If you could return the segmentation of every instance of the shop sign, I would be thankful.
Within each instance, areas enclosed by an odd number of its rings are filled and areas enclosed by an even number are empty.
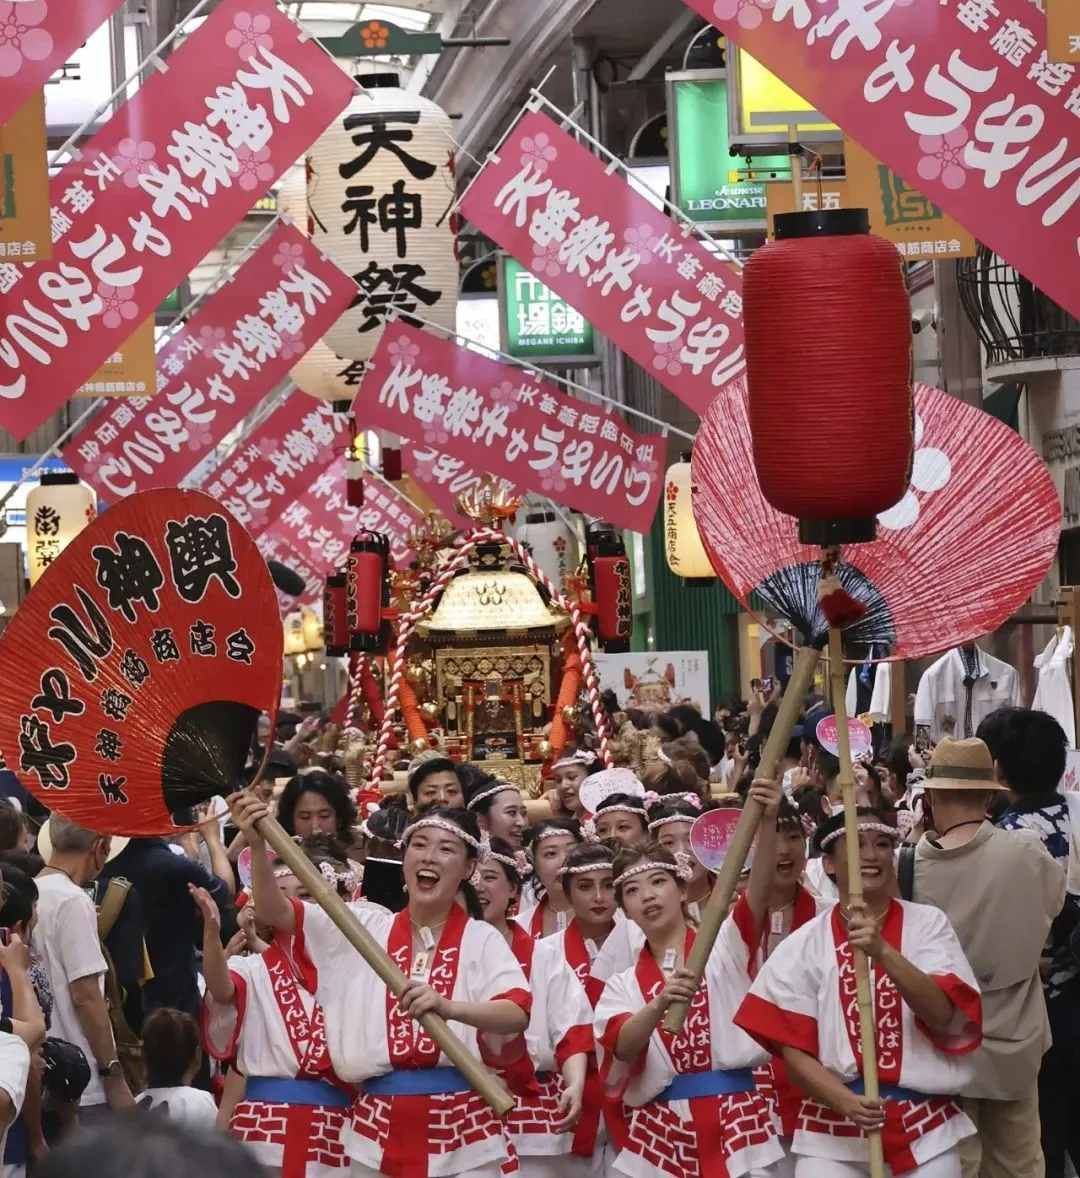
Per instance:
[[[47,163],[47,141],[43,93],[38,93],[30,97],[0,128],[0,260],[17,259],[20,263],[50,260],[52,253],[49,207],[49,183]]]
[[[156,388],[155,324],[151,317],[138,326],[88,381],[77,390],[75,396],[130,398],[151,396]]]
[[[80,156],[61,170],[50,186],[54,262],[32,268],[0,263],[0,426],[22,440],[73,394],[130,333],[132,324],[142,322],[249,210],[253,202],[294,162],[352,97],[356,84],[271,0],[225,0],[168,60],[168,69],[154,74],[81,149]]]
[[[1045,0],[1045,6],[1047,23],[1048,55],[1051,62],[1058,63],[1080,63],[1080,9],[1075,0]]]
[[[797,132],[800,142],[820,142],[838,141],[841,137],[840,128],[798,93],[738,45],[728,41],[728,63],[736,82],[728,97],[733,140],[741,144],[779,144],[788,142],[792,126]]]
[[[719,257],[631,187],[615,169],[581,145],[546,114],[530,110],[511,131],[497,154],[490,157],[460,204],[467,219],[539,277],[609,339],[694,411],[703,413],[721,388],[744,373],[741,280]]]
[[[573,366],[597,361],[593,329],[583,316],[515,259],[504,255],[500,267],[500,298],[502,310],[504,351],[511,356],[551,366]]]
[[[747,161],[729,152],[728,84],[726,70],[675,73],[667,75],[673,202],[694,222],[707,229],[734,232],[761,232],[766,222],[766,179],[786,179],[791,175],[788,155],[753,159],[753,172],[748,175]]]
[[[1080,82],[1075,65],[1048,60],[1045,18],[1029,0],[946,0],[941,4],[856,0],[685,0],[693,8],[839,124],[860,143],[1074,316],[1080,317],[1080,238],[1077,233],[1080,155]]]

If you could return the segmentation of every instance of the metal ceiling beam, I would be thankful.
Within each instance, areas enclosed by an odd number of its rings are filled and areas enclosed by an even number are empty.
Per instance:
[[[626,82],[635,82],[643,80],[677,42],[703,20],[692,9],[687,9],[675,18],[661,36],[639,60],[626,78]]]
[[[494,139],[511,112],[509,107],[567,37],[569,31],[586,16],[597,0],[548,0],[539,4],[534,0],[490,0],[486,3],[466,6],[458,23],[457,35],[506,36],[513,40],[508,48],[463,49],[443,56],[432,70],[422,92],[444,109],[462,113],[456,132],[460,147],[458,164],[481,154]]]

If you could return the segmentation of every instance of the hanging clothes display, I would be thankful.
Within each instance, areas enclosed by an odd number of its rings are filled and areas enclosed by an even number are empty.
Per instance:
[[[1076,748],[1076,723],[1069,661],[1073,654],[1074,644],[1072,628],[1067,626],[1053,637],[1041,654],[1037,655],[1034,661],[1038,674],[1032,707],[1046,712],[1053,716],[1064,729],[1070,748]]]
[[[974,736],[981,721],[992,712],[1003,706],[1023,706],[1019,676],[1014,667],[986,653],[973,644],[969,647],[954,648],[931,665],[921,677],[917,691],[914,714],[916,728],[928,728],[931,741],[936,743],[945,738],[965,739]]]

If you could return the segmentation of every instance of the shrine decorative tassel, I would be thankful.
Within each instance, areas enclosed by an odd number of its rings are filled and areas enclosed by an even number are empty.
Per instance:
[[[867,615],[868,607],[866,603],[855,598],[844,588],[837,572],[839,553],[835,550],[829,550],[823,554],[821,565],[821,575],[818,588],[819,603],[830,628],[842,630],[854,624]]]

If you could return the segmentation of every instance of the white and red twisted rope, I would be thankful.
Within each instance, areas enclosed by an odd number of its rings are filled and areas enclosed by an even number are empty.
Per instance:
[[[349,685],[350,697],[349,704],[344,724],[344,731],[355,726],[362,696],[362,687],[363,675],[367,660],[367,656],[361,653],[353,652],[350,659],[350,668],[351,672]]]
[[[534,576],[548,591],[555,602],[570,614],[575,633],[585,681],[600,746],[600,752],[607,768],[612,765],[606,718],[601,701],[588,641],[588,634],[578,606],[571,604],[516,538],[494,528],[478,528],[465,537],[453,558],[441,572],[419,603],[399,617],[398,638],[394,653],[384,716],[370,778],[375,783],[381,782],[392,732],[392,717],[397,708],[404,671],[406,650],[416,624],[457,572],[466,565],[469,555],[480,544],[494,542],[509,545]]]

